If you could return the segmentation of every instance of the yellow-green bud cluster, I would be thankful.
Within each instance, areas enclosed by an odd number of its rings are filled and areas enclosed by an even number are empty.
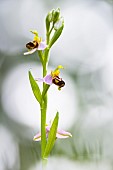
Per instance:
[[[48,13],[47,18],[49,22],[53,22],[54,23],[58,21],[59,19],[60,13],[60,9],[58,7],[56,10],[54,9]]]

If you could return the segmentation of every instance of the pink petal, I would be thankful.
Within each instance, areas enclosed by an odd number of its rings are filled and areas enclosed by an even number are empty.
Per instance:
[[[35,80],[40,82],[44,82],[49,85],[52,85],[52,76],[50,74],[48,75],[43,78],[36,78]]]
[[[41,141],[41,133],[40,132],[34,136],[33,140],[36,141]]]
[[[52,77],[49,73],[49,75],[46,75],[44,78],[44,82],[47,84],[51,85],[52,83]]]
[[[24,55],[34,54],[33,53],[38,49],[36,48],[34,49],[24,53]]]
[[[60,138],[65,138],[72,137],[71,133],[67,132],[63,130],[59,130],[58,128],[57,132],[56,137],[62,139]]]
[[[47,41],[43,41],[39,44],[38,49],[39,50],[43,50],[47,47],[46,42]]]
[[[34,80],[41,82],[45,82],[44,78],[37,78]]]

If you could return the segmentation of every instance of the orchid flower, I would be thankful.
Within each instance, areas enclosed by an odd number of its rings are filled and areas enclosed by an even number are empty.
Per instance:
[[[70,137],[72,137],[72,134],[63,130],[57,129],[56,138],[63,139]],[[40,132],[36,134],[33,139],[35,141],[41,141],[41,132]],[[48,135],[50,131],[51,125],[50,124],[45,126],[46,130],[46,138],[48,138]]]
[[[35,30],[31,30],[31,32],[35,35],[33,41],[26,44],[27,49],[28,47],[28,52],[25,52],[24,55],[26,55],[33,54],[35,51],[40,50],[44,50],[47,46],[45,41],[43,41],[41,40],[43,39],[38,36],[38,32]]]
[[[64,66],[60,65],[53,71],[51,71],[51,73],[46,75],[44,78],[40,78],[36,79],[36,81],[43,82],[49,85],[55,84],[56,86],[57,84],[59,91],[65,84],[66,83],[62,80],[63,79],[59,77],[60,71],[60,69],[63,69],[63,67]]]

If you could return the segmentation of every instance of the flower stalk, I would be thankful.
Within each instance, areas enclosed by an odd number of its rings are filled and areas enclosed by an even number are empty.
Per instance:
[[[41,110],[41,152],[42,150],[41,156],[43,160],[44,158],[44,153],[46,145],[46,132],[45,127],[46,123],[46,119],[47,105],[47,90],[45,94],[46,95],[42,95]],[[46,76],[47,72],[47,61],[49,61],[44,59],[47,58],[48,58],[49,52],[50,51],[48,51],[44,53],[44,57],[43,68],[43,77]],[[43,81],[43,87],[42,94],[43,94],[46,87],[45,88],[46,85]]]
[[[38,51],[38,55],[42,66],[43,73],[42,78],[40,78],[34,79],[34,78],[29,70],[29,78],[32,90],[34,95],[40,106],[41,118],[41,132],[40,132],[34,136],[33,140],[36,141],[41,141],[41,156],[42,160],[47,159],[52,149],[57,138],[67,138],[72,136],[71,133],[61,130],[58,129],[59,113],[57,112],[55,117],[51,124],[47,125],[46,121],[47,107],[48,102],[47,97],[48,99],[47,93],[51,85],[53,84],[57,86],[60,91],[62,89],[61,88],[65,86],[65,83],[63,79],[59,77],[60,75],[60,69],[64,69],[62,65],[58,65],[56,69],[51,71],[51,73],[47,74],[49,61],[50,49],[60,36],[64,27],[64,21],[62,17],[60,17],[60,10],[58,7],[58,9],[50,11],[47,15],[45,20],[46,24],[46,41],[43,41],[41,37],[39,37],[38,32],[35,30],[30,30],[32,31],[30,32],[34,34],[34,38],[33,41],[27,43],[26,46],[29,52],[25,52],[24,55],[27,55],[32,54],[37,51]],[[43,82],[43,84],[42,93],[38,85],[39,82]]]

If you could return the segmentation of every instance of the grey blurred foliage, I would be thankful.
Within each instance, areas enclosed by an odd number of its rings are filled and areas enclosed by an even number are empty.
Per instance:
[[[0,151],[0,163],[4,161],[4,166],[0,166],[0,170],[29,170],[35,164],[40,162],[40,143],[36,143],[31,140],[34,134],[33,128],[15,121],[8,116],[3,107],[2,102],[2,96],[3,92],[2,89],[3,83],[9,71],[23,63],[34,62],[39,62],[35,53],[31,56],[23,56],[23,52],[26,50],[25,45],[33,36],[28,32],[33,22],[33,27],[39,28],[39,32],[44,36],[44,22],[43,20],[47,12],[53,8],[61,7],[61,12],[63,9],[63,14],[65,14],[65,7],[68,12],[68,6],[69,4],[69,9],[77,3],[89,4],[96,7],[97,4],[103,3],[103,7],[108,5],[112,8],[113,2],[112,0],[104,1],[89,0],[83,1],[73,1],[64,0],[52,1],[54,0],[42,1],[37,0],[32,1],[22,0],[18,1],[8,0],[1,1],[0,12],[0,23],[1,21],[0,32],[1,39],[0,46],[0,136],[1,134],[1,127],[7,129],[10,135],[17,147],[17,158],[15,155],[11,155],[11,157],[15,157],[15,161],[10,165],[9,158],[5,152],[4,153]],[[91,71],[93,65],[91,65],[93,60],[90,59],[90,63],[84,63],[85,58],[82,58],[82,62],[74,58],[70,58],[70,63],[65,64],[69,58],[68,53],[65,60],[65,56],[61,54],[62,58],[60,64],[64,64],[63,63],[62,59],[66,61],[64,63],[67,67],[66,74],[71,77],[74,82],[75,89],[73,90],[73,94],[77,96],[77,102],[78,112],[74,122],[68,130],[72,132],[73,137],[67,140],[57,140],[53,150],[50,156],[63,157],[70,160],[75,162],[79,162],[83,164],[84,162],[97,164],[100,162],[104,162],[109,165],[107,170],[111,170],[113,167],[113,106],[113,88],[108,88],[110,84],[113,80],[107,83],[106,77],[104,77],[104,70],[106,70],[105,64]],[[10,145],[4,138],[2,142],[6,142],[6,145],[8,145],[9,151],[7,152],[12,152]],[[59,62],[55,58],[55,62],[51,59],[50,63],[52,66]],[[17,77],[17,79],[12,83],[15,89],[16,87],[16,82],[19,78],[21,82],[21,77]],[[57,52],[53,50],[51,56],[57,58]],[[66,46],[62,44],[63,36],[58,43],[61,43],[62,48]],[[98,65],[99,60],[103,60],[103,58],[98,58],[95,63]],[[113,23],[107,24],[113,29]],[[89,170],[102,169],[97,167]],[[109,23],[111,21],[109,17],[108,19]],[[32,15],[35,18],[31,19]],[[65,52],[68,49],[64,48]],[[8,95],[11,95],[10,90]],[[113,19],[110,12],[111,19]],[[68,34],[67,36],[67,42],[68,40]],[[109,72],[107,76],[109,78]],[[38,22],[40,24],[37,26]],[[30,133],[30,137],[26,138],[28,137]],[[37,21],[34,20],[37,18]],[[32,9],[34,6],[34,10]],[[72,63],[72,67],[70,66]],[[3,149],[4,152],[4,146]]]

